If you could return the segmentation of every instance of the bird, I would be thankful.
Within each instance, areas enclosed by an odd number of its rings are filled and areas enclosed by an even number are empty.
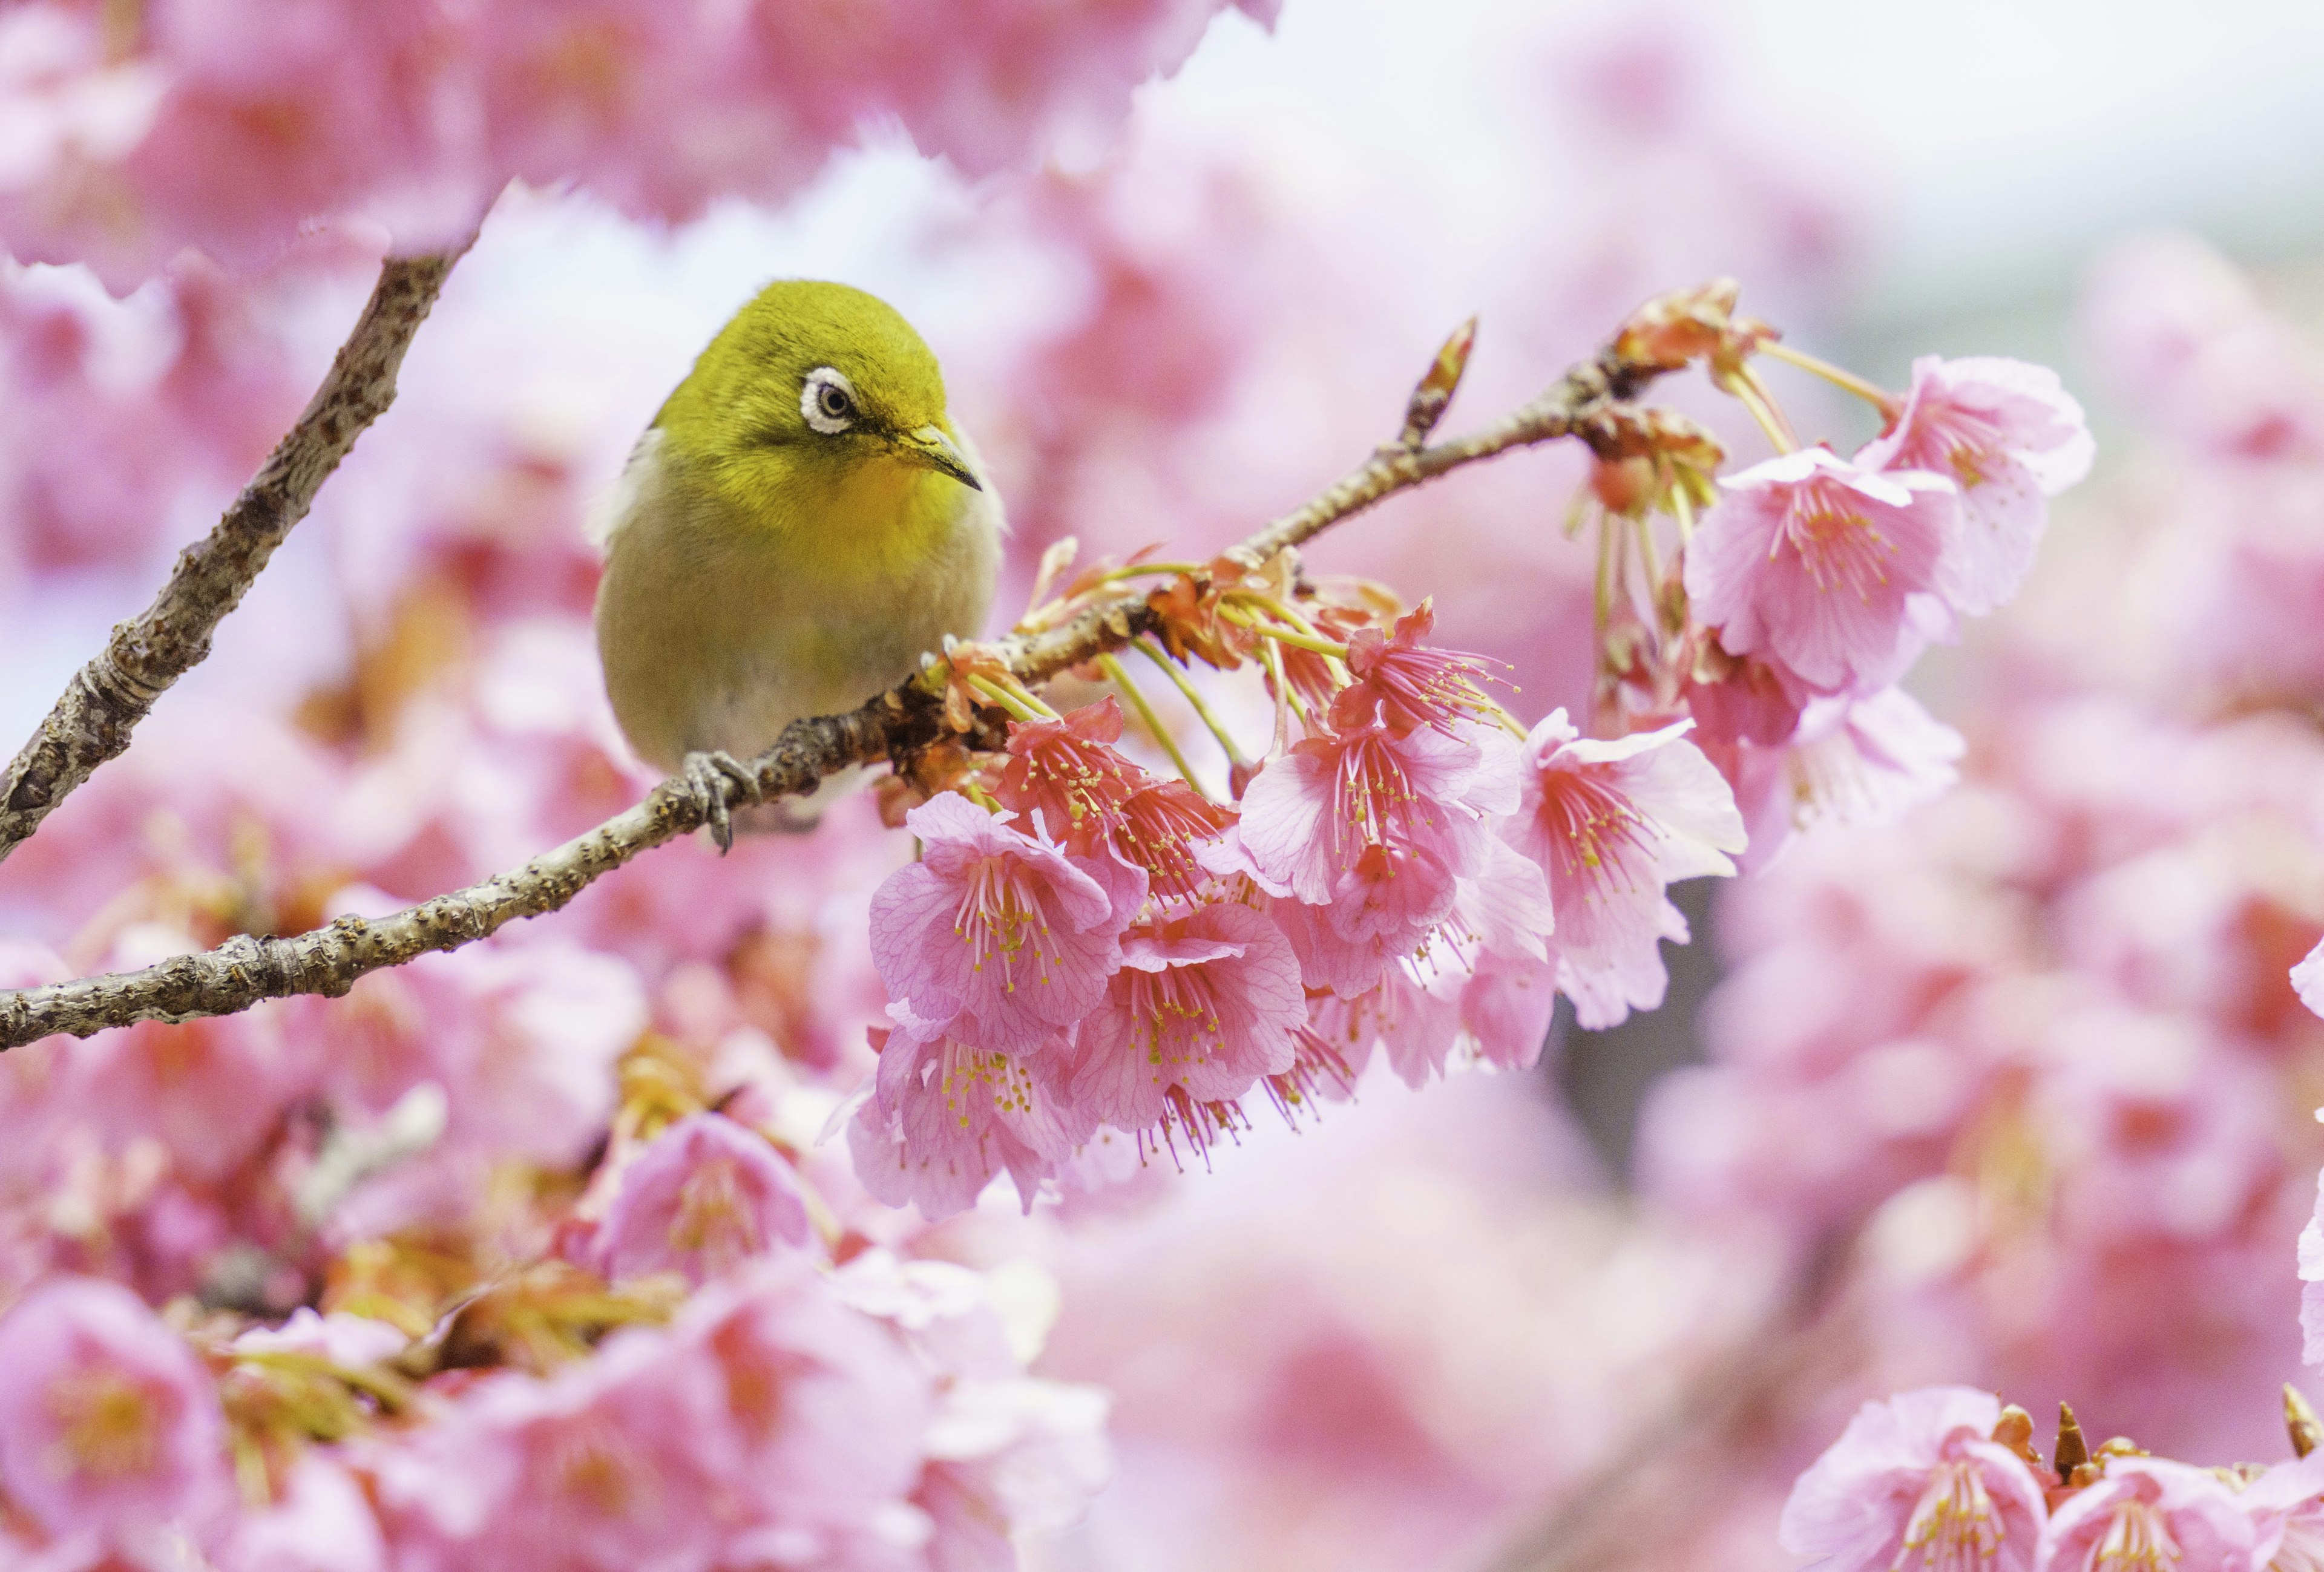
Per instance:
[[[1006,523],[1003,505],[975,447],[950,416],[938,359],[902,315],[872,294],[838,282],[785,279],[765,286],[714,337],[636,443],[599,521],[606,553],[594,617],[607,693],[621,730],[638,757],[685,781],[722,852],[731,847],[733,825],[720,777],[755,803],[757,776],[743,761],[765,750],[794,719],[847,711],[918,672],[924,655],[980,631],[994,592]],[[835,786],[829,782],[812,797],[781,804],[782,828],[810,828]]]

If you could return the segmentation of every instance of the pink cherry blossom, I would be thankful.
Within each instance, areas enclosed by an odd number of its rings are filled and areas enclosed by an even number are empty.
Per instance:
[[[1802,823],[1855,823],[1892,822],[1908,808],[1938,796],[1958,779],[1957,765],[1966,748],[1958,731],[1936,720],[1903,688],[1889,687],[1865,696],[1816,700],[1803,712],[1786,762],[1794,821]]]
[[[308,1089],[315,1067],[295,1056],[284,1034],[282,1011],[268,1007],[242,1015],[172,1025],[151,1021],[102,1034],[68,1057],[63,1068],[84,1116],[117,1150],[142,1136],[161,1141],[175,1171],[197,1181],[217,1181],[250,1158],[266,1140],[284,1105]],[[182,938],[160,928],[142,925],[129,931],[114,953],[125,961],[157,959],[187,947]]]
[[[293,1465],[277,1497],[265,1508],[243,1513],[212,1559],[221,1572],[382,1572],[387,1566],[387,1549],[379,1522],[359,1482],[338,1460],[312,1451]]]
[[[2324,1564],[2324,1453],[2311,1453],[2306,1457],[2273,1466],[2246,1485],[2237,1497],[2237,1504],[2253,1519],[2255,1533],[2254,1565],[2281,1572],[2309,1572]]]
[[[872,899],[871,918],[873,957],[891,997],[926,1019],[949,1022],[955,1039],[996,1053],[1027,1053],[1093,1008],[1121,960],[1120,937],[1147,893],[1145,875],[1105,855],[1072,857],[1038,832],[1030,836],[954,793],[945,793],[909,813],[907,823],[925,846],[921,860],[891,874]]]
[[[1868,691],[1892,682],[1926,638],[1947,625],[1937,601],[1960,527],[1958,491],[1948,479],[1917,471],[1874,473],[1821,448],[1807,448],[1768,460],[1720,482],[1728,493],[1704,515],[1685,556],[1684,583],[1697,620],[1718,630],[1720,644],[1732,655],[1758,657],[1816,693]]]
[[[920,1471],[924,1434],[936,1402],[928,1371],[879,1322],[844,1303],[803,1255],[756,1259],[694,1297],[670,1328],[673,1339],[709,1354],[723,1382],[727,1416],[744,1449],[743,1482],[757,1517],[798,1530],[810,1523],[835,1531],[909,1493]]]
[[[2324,943],[2319,943],[2291,972],[2291,981],[2302,1004],[2319,1016],[2324,1016]]]
[[[1864,1404],[1840,1438],[1797,1482],[1784,1507],[1779,1534],[1785,1549],[1812,1558],[1816,1572],[2032,1572],[2046,1521],[2043,1481],[2014,1450],[1992,1439],[2001,1416],[2001,1402],[1990,1393],[1959,1387],[1933,1387]]]
[[[1190,903],[1201,898],[1207,878],[1202,850],[1235,822],[1233,811],[1208,800],[1183,780],[1152,780],[1123,799],[1111,844],[1122,860],[1147,872],[1149,894],[1157,900]]]
[[[0,1485],[8,1498],[53,1537],[86,1534],[106,1537],[138,1529],[181,1528],[205,1533],[231,1502],[222,1415],[212,1380],[187,1345],[128,1290],[109,1282],[61,1277],[33,1290],[0,1323]]]
[[[1594,1029],[1620,1020],[1633,1008],[1658,1006],[1667,981],[1657,945],[1664,938],[1684,940],[1685,922],[1664,893],[1678,878],[1733,873],[1731,856],[1746,846],[1742,823],[1727,784],[1699,749],[1683,740],[1687,723],[1610,741],[1582,739],[1560,709],[1535,727],[1525,745],[1522,806],[1502,831],[1508,842],[1544,869],[1554,907],[1559,985],[1574,1001],[1580,1024]]]
[[[1549,1037],[1557,991],[1557,968],[1551,961],[1487,952],[1478,960],[1471,975],[1462,986],[1458,1005],[1461,1024],[1481,1062],[1507,1070],[1528,1070],[1539,1062]]]
[[[300,1306],[279,1327],[254,1327],[235,1338],[233,1347],[238,1351],[263,1352],[291,1351],[312,1354],[346,1367],[358,1367],[385,1360],[404,1350],[412,1339],[402,1329],[388,1322],[338,1310],[323,1316],[309,1306]]]
[[[613,1065],[647,1025],[647,1001],[635,970],[617,957],[554,942],[476,945],[364,979],[344,1001],[296,1000],[291,1016],[305,1040],[332,1044],[323,1062],[328,1091],[352,1108],[375,1115],[423,1081],[436,1080],[450,1093],[449,1145],[474,1153],[523,1154],[549,1164],[569,1163],[587,1150],[613,1108]]]
[[[809,1216],[796,1176],[764,1137],[715,1111],[679,1119],[656,1137],[622,1172],[619,1190],[597,1232],[595,1247],[606,1275],[616,1280],[665,1270],[681,1273],[698,1284],[722,1275],[750,1259],[786,1246],[802,1247],[810,1238]]]
[[[1245,906],[1213,904],[1198,907],[1191,915],[1132,930],[1124,939],[1124,962],[1098,1007],[1076,1029],[1071,1099],[1099,1119],[1126,1132],[1146,1130],[1164,1121],[1175,1105],[1239,1099],[1262,1076],[1287,1071],[1296,1060],[1293,1034],[1307,1019],[1298,963],[1286,937],[1266,915]]]
[[[1460,1040],[1462,1024],[1459,1003],[1461,979],[1441,973],[1424,980],[1407,962],[1389,967],[1371,989],[1351,999],[1325,994],[1309,996],[1310,1027],[1352,1078],[1361,1074],[1376,1049],[1382,1052],[1394,1073],[1415,1089],[1443,1073]]]
[[[896,1029],[874,1039],[881,1053],[875,1095],[850,1124],[849,1143],[858,1175],[870,1194],[890,1205],[916,1204],[925,1218],[938,1218],[971,1207],[996,1174],[1006,1169],[1028,1212],[1042,1183],[1095,1128],[1096,1119],[1066,1096],[1061,1083],[1070,1066],[1068,1043],[1056,1038],[1026,1053],[1005,1054],[962,1043],[945,1024],[926,1023],[906,1013]]]
[[[1942,358],[1928,355],[1916,360],[1904,405],[1887,430],[1856,454],[1854,464],[1876,471],[1923,471],[1948,476],[1960,488],[1960,525],[1942,575],[1941,594],[1957,611],[1975,616],[1992,611],[2014,595],[2031,565],[2047,515],[2046,499],[2082,480],[2089,468],[2095,449],[2080,408],[2049,368],[1997,357]]]
[[[1367,848],[1335,880],[1332,900],[1313,905],[1287,898],[1275,899],[1269,908],[1289,939],[1305,985],[1351,998],[1374,988],[1388,969],[1411,954],[1453,915],[1462,884],[1451,870],[1426,851],[1406,846],[1378,845]]]
[[[1452,735],[1471,721],[1491,719],[1491,708],[1482,685],[1490,679],[1484,657],[1428,647],[1422,642],[1433,632],[1435,621],[1432,602],[1425,601],[1410,613],[1397,619],[1387,635],[1373,628],[1359,630],[1349,640],[1348,670],[1355,680],[1334,697],[1330,711],[1333,726],[1343,731],[1378,722],[1400,734],[1425,726]]]
[[[722,1510],[741,1478],[742,1450],[727,1407],[726,1381],[708,1350],[674,1342],[657,1328],[617,1332],[590,1356],[543,1379],[512,1372],[493,1373],[463,1393],[455,1410],[373,1462],[400,1558],[411,1555],[451,1567],[539,1564],[614,1572],[631,1567],[699,1572],[710,1565],[720,1538]]]
[[[1286,887],[1304,902],[1319,905],[1334,899],[1334,883],[1374,846],[1408,847],[1456,873],[1471,871],[1485,857],[1489,819],[1515,806],[1505,737],[1479,731],[1453,737],[1426,727],[1401,734],[1374,722],[1348,731],[1310,738],[1264,768],[1245,791],[1240,830],[1241,849],[1268,879]]]
[[[2324,1173],[2319,1173],[2318,1182],[2319,1192],[2315,1211],[2303,1227],[2297,1241],[2297,1274],[2301,1283],[2301,1322],[2303,1338],[2302,1361],[2311,1369],[2324,1368]]]
[[[2255,1527],[2233,1492],[2213,1471],[2163,1459],[2134,1457],[2108,1458],[2103,1478],[2060,1503],[2045,1528],[2034,1572],[2168,1572],[2182,1567],[2220,1572],[2257,1572]]]
[[[1116,749],[1125,724],[1118,701],[1111,694],[1096,703],[1077,708],[1057,720],[1011,722],[997,795],[1001,803],[1029,822],[1037,822],[1062,843],[1085,853],[1102,844],[1120,825],[1122,804],[1148,780],[1148,774]]]

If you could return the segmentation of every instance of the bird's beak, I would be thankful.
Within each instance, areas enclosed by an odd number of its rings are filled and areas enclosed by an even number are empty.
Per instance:
[[[982,491],[983,487],[963,452],[940,427],[931,424],[908,433],[899,433],[890,439],[898,455],[905,462],[947,474],[971,489]]]

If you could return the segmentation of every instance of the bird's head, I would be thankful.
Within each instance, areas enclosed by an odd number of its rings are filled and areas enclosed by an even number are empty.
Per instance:
[[[728,322],[664,407],[656,422],[688,462],[707,467],[719,484],[744,494],[775,489],[832,491],[862,483],[907,483],[945,477],[941,483],[983,488],[948,422],[942,374],[935,356],[911,326],[883,300],[849,286],[816,280],[781,280],[769,286]]]

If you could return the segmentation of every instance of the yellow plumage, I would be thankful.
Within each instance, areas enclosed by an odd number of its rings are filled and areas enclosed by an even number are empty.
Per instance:
[[[909,675],[946,634],[973,638],[988,609],[999,563],[1002,510],[973,447],[948,417],[937,362],[904,318],[871,295],[837,284],[788,280],[768,287],[725,326],[671,396],[634,449],[613,506],[595,621],[609,695],[622,730],[641,758],[667,770],[733,772],[734,761],[761,752],[792,719],[849,709]]]

